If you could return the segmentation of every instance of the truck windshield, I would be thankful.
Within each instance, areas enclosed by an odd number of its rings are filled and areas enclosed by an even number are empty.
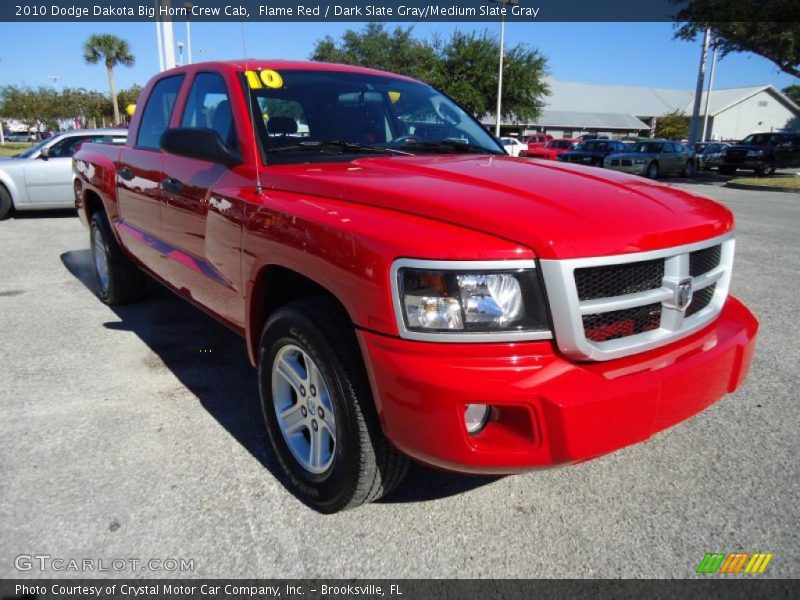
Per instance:
[[[268,163],[303,162],[325,160],[350,160],[356,154],[409,155],[443,153],[484,153],[498,155],[506,154],[504,149],[476,120],[457,104],[430,86],[416,82],[389,76],[327,70],[289,70],[279,72],[273,71],[247,72],[243,78],[250,91],[256,132]]]

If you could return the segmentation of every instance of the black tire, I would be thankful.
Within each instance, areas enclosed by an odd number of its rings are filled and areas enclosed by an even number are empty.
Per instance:
[[[690,160],[688,161],[687,161],[685,165],[682,173],[683,177],[690,178],[694,175],[694,166],[693,162]]]
[[[104,212],[97,212],[91,217],[90,228],[90,241],[95,273],[96,288],[98,297],[107,305],[114,306],[134,302],[143,298],[145,294],[146,278],[144,274],[124,253],[114,237]],[[102,278],[99,271],[98,254],[101,251],[97,244],[101,244],[105,249],[107,272],[107,278]]]
[[[10,214],[13,207],[13,202],[10,194],[6,188],[2,185],[0,185],[0,220],[7,218]]]
[[[658,163],[654,161],[648,165],[646,173],[648,178],[653,179],[658,179],[659,175],[659,167]]]
[[[758,177],[762,177],[767,176],[774,174],[776,168],[773,160],[763,165],[756,168],[755,173]]]
[[[305,502],[323,513],[330,513],[352,508],[378,499],[393,489],[404,479],[410,461],[392,446],[382,433],[360,351],[351,322],[339,305],[331,298],[320,296],[291,302],[275,312],[265,326],[260,340],[258,372],[262,410],[272,446],[293,492]],[[290,449],[279,424],[272,385],[273,367],[281,351],[297,347],[309,356],[326,386],[334,414],[336,435],[329,465],[324,472],[315,474],[301,464]],[[293,392],[294,406],[305,406],[305,397]],[[311,430],[306,428],[301,434],[310,440]],[[312,418],[303,407],[303,418]]]

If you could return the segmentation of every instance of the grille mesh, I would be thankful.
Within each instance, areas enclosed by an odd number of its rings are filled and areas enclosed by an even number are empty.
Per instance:
[[[599,314],[587,315],[582,316],[586,339],[596,342],[601,342],[638,334],[656,329],[660,326],[661,310],[661,305],[657,303],[628,309]]]
[[[580,301],[630,294],[660,288],[664,274],[664,259],[658,259],[653,260],[599,267],[580,268],[575,270],[575,280]]]
[[[716,283],[697,291],[693,295],[692,300],[686,310],[685,315],[687,317],[691,316],[709,305],[715,292]]]
[[[704,249],[690,253],[690,276],[695,277],[704,274],[719,266],[721,259],[721,244]]]

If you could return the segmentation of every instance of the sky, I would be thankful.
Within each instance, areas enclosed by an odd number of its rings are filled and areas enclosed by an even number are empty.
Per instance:
[[[548,71],[557,79],[570,82],[632,85],[689,90],[695,87],[701,43],[672,40],[673,25],[668,23],[510,23],[506,25],[507,44],[525,43],[548,57]],[[119,67],[116,72],[118,90],[136,83],[144,84],[158,69],[155,23],[80,23],[0,23],[0,85],[54,85],[51,75],[59,78],[55,85],[108,91],[105,69],[100,65],[86,65],[82,58],[81,45],[93,33],[110,33],[127,39],[137,62],[132,68]],[[317,40],[327,35],[337,38],[347,29],[362,29],[362,23],[253,23],[244,24],[247,53],[253,58],[307,59]],[[771,62],[752,54],[736,54],[719,61],[715,78],[715,89],[770,84],[780,89],[800,81],[780,72]],[[191,32],[194,61],[239,58],[243,57],[242,26],[237,23],[194,23]],[[454,29],[499,31],[499,24],[455,23],[417,23],[414,28],[416,37],[429,38],[438,32],[446,38]],[[186,41],[186,27],[184,23],[174,23],[175,42]]]

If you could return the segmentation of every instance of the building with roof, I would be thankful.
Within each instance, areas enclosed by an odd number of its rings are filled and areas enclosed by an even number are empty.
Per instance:
[[[677,112],[691,117],[695,92],[634,86],[585,84],[559,81],[552,78],[546,78],[551,92],[539,117],[530,122],[512,118],[500,124],[503,134],[526,135],[543,131],[557,137],[573,137],[585,133],[593,133],[614,138],[629,136],[652,136],[658,117]],[[771,85],[715,90],[711,91],[706,139],[727,140],[739,140],[750,133],[800,129],[800,107]],[[493,130],[496,115],[490,114],[481,120],[484,125]],[[705,91],[701,100],[701,118],[704,114],[706,95]]]

